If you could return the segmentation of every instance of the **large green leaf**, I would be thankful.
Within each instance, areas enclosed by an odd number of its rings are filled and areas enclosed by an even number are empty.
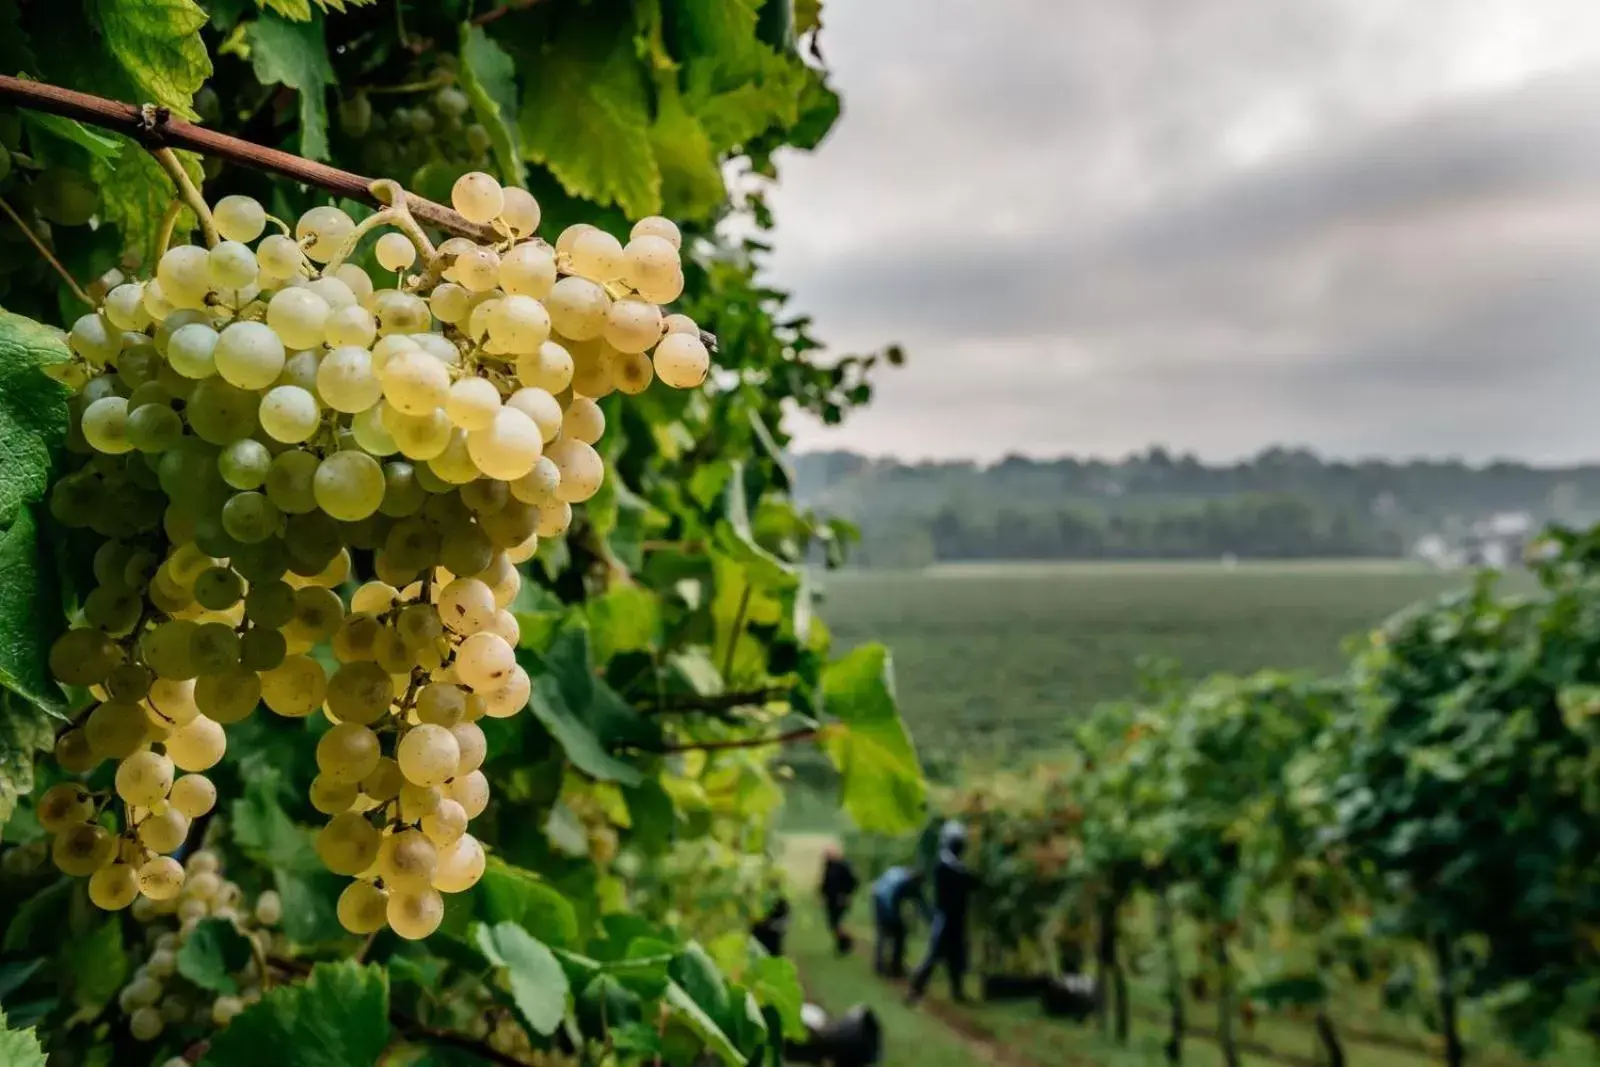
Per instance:
[[[314,874],[325,869],[317,858],[310,834],[292,821],[281,805],[274,780],[258,774],[246,784],[243,795],[232,804],[234,840],[241,851],[252,860],[264,866],[301,874]]]
[[[491,146],[499,166],[502,183],[526,186],[526,170],[522,156],[521,133],[518,123],[516,72],[514,60],[480,27],[465,23],[461,26],[460,49],[460,74],[461,84],[479,121],[489,133]]]
[[[474,942],[493,965],[503,968],[518,1013],[527,1026],[539,1034],[553,1034],[566,1014],[568,983],[562,966],[550,949],[527,933],[521,926],[511,922],[503,922],[491,926],[479,924],[474,933]]]
[[[234,1018],[228,1027],[215,1034],[201,1064],[207,1067],[354,1067],[376,1063],[389,1041],[387,976],[382,967],[346,961],[316,964],[306,982],[274,988]]]
[[[235,994],[238,988],[232,974],[240,970],[250,961],[252,954],[248,940],[227,920],[212,918],[201,921],[187,937],[177,955],[177,971],[197,987],[219,993]]]
[[[519,120],[527,159],[544,164],[568,192],[606,205],[615,204],[632,218],[655,213],[661,205],[661,178],[648,136],[651,119],[645,81],[636,55],[631,21],[626,10],[592,10],[565,21],[560,37],[523,63],[524,95]]]
[[[62,959],[73,978],[73,993],[78,1006],[91,1013],[98,1012],[118,991],[128,976],[130,965],[123,942],[120,923],[113,916],[63,940]]]
[[[601,595],[586,602],[584,609],[593,639],[593,656],[596,663],[605,664],[619,652],[647,650],[655,646],[659,638],[660,617],[659,598],[649,589],[634,585],[617,585]]]
[[[705,1044],[708,1050],[731,1067],[742,1067],[745,1063],[745,1058],[731,1039],[682,986],[673,981],[668,987],[665,999],[669,1006],[687,1023],[690,1028]]]
[[[40,112],[22,111],[21,115],[24,123],[34,131],[39,131],[84,149],[92,159],[115,159],[122,150],[124,142],[119,138],[73,120]]]
[[[8,1067],[45,1067],[46,1059],[35,1032],[32,1028],[20,1030],[11,1029],[8,1025],[4,1011],[0,1009],[0,1063]]]
[[[745,978],[762,1004],[774,1008],[782,1022],[783,1036],[795,1040],[803,1040],[807,1033],[801,1017],[801,1010],[805,996],[795,964],[791,960],[775,957],[766,957],[753,962]]]
[[[840,722],[827,731],[826,748],[842,775],[842,799],[845,810],[861,829],[887,834],[908,832],[920,826],[924,817],[926,787],[917,756],[900,716],[895,696],[892,661],[888,650],[878,643],[860,646],[844,657],[826,666],[823,677],[825,710]]]
[[[122,236],[124,250],[139,263],[150,265],[153,261],[165,209],[178,195],[172,181],[151,155],[129,140],[119,138],[123,150],[113,157],[96,159],[91,166],[91,174],[100,186],[103,219],[117,226]],[[176,156],[198,188],[204,177],[200,157],[193,152],[177,151]],[[198,223],[191,209],[183,208],[179,212],[174,231],[174,243],[181,243]]]
[[[0,308],[0,525],[11,522],[22,504],[43,499],[50,477],[52,452],[65,440],[68,424],[68,389],[42,372],[42,368],[65,362],[71,358],[63,332]]]
[[[659,736],[659,729],[639,714],[609,686],[594,677],[587,627],[569,624],[560,630],[542,657],[527,649],[518,649],[518,659],[534,678],[529,708],[563,748],[572,764],[591,777],[632,786],[643,780],[639,768],[611,754],[613,749],[624,746],[649,747]]]
[[[322,16],[312,12],[306,21],[292,21],[269,10],[248,27],[251,60],[257,78],[264,84],[281,83],[299,93],[299,155],[323,161],[329,158],[328,123],[325,94],[337,80],[328,56]]]
[[[191,99],[211,74],[211,62],[200,32],[207,22],[207,13],[193,0],[93,0],[94,22],[107,48],[145,99],[130,102],[160,104],[187,118],[197,117],[191,106]]]
[[[578,936],[578,920],[571,904],[561,892],[532,873],[510,865],[495,857],[490,857],[483,876],[474,891],[478,901],[478,913],[491,923],[510,922],[518,924],[546,944],[568,946],[576,943]]]

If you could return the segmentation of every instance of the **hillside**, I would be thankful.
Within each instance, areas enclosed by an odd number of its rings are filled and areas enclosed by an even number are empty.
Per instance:
[[[1327,460],[1308,450],[1274,447],[1240,463],[1212,464],[1157,448],[1120,460],[1065,458],[1037,460],[1014,456],[987,467],[970,462],[907,463],[844,452],[807,453],[794,457],[797,496],[804,505],[850,520],[863,532],[856,562],[871,566],[914,566],[944,560],[1005,559],[1208,558],[1231,554],[1246,558],[1395,557],[1411,554],[1426,540],[1457,547],[1474,545],[1494,516],[1519,515],[1536,527],[1551,522],[1588,522],[1600,517],[1600,465],[1547,468],[1506,461],[1477,466],[1454,460]]]

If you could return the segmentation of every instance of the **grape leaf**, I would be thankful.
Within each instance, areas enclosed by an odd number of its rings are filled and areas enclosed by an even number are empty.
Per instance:
[[[640,769],[610,754],[611,746],[638,740],[636,726],[641,718],[611,690],[595,680],[589,653],[588,634],[583,625],[563,627],[542,658],[528,649],[518,649],[518,659],[534,679],[529,706],[578,769],[595,778],[631,786],[643,780]]]
[[[248,941],[228,920],[211,918],[202,921],[191,931],[177,954],[177,971],[198,987],[219,993],[234,994],[239,988],[231,975],[246,966],[253,955]]]
[[[68,422],[67,402],[69,390],[43,373],[42,368],[71,360],[63,332],[0,308],[0,524],[10,523],[24,504],[42,499],[49,484],[52,451],[65,441]]]
[[[39,112],[23,111],[21,115],[23,123],[35,131],[41,131],[47,134],[83,148],[93,159],[114,159],[121,150],[121,142],[114,136],[97,131],[74,120]]]
[[[115,917],[107,919],[89,931],[63,941],[62,959],[73,978],[73,992],[77,1005],[92,1015],[97,1012],[116,994],[126,980],[131,968],[122,938],[120,922]]]
[[[725,1063],[733,1067],[740,1067],[747,1061],[728,1036],[684,988],[673,981],[667,988],[666,1001],[685,1021],[693,1032]]]
[[[514,60],[481,28],[464,22],[461,29],[460,52],[460,82],[479,121],[489,133],[491,146],[498,162],[502,182],[522,187],[526,185],[526,170],[522,156],[521,136],[517,121],[517,91]]]
[[[13,1030],[8,1025],[4,1011],[0,1009],[0,1062],[9,1067],[45,1067],[46,1059],[34,1030],[30,1028],[23,1030]]]
[[[171,180],[151,155],[129,140],[118,138],[122,148],[121,154],[110,158],[96,158],[91,165],[91,175],[100,186],[103,218],[118,227],[123,239],[123,249],[139,263],[147,265],[153,263],[165,208],[178,195]],[[198,188],[203,180],[203,170],[198,154],[177,150],[176,156]],[[186,207],[180,210],[174,229],[174,243],[181,243],[198,223],[193,212]]]
[[[775,1008],[782,1023],[784,1036],[793,1040],[803,1040],[808,1034],[801,1017],[801,1008],[804,1001],[804,992],[794,963],[790,960],[778,957],[767,957],[756,961],[750,967],[746,979],[762,1004]]]
[[[484,874],[475,890],[481,915],[491,922],[515,922],[546,944],[565,946],[575,944],[578,934],[578,921],[571,904],[560,892],[531,872],[510,865],[495,857],[490,857]]]
[[[492,926],[479,924],[473,934],[476,945],[495,966],[505,968],[516,1010],[527,1026],[542,1035],[553,1034],[566,1013],[568,984],[565,972],[551,950],[513,922],[503,922]]]
[[[247,28],[251,60],[257,79],[264,84],[283,84],[299,93],[299,155],[316,160],[329,159],[328,124],[326,97],[327,89],[337,82],[328,54],[321,14],[311,13],[306,21],[292,21],[272,11],[267,11]]]
[[[659,598],[650,590],[637,586],[618,585],[586,603],[584,608],[593,636],[593,655],[596,662],[604,664],[619,652],[648,650],[656,644],[660,625]]]
[[[866,831],[890,834],[907,832],[921,825],[924,816],[926,787],[915,751],[899,713],[895,696],[892,660],[886,647],[874,643],[860,646],[823,669],[824,709],[842,724],[827,730],[825,747],[842,776],[841,794],[844,808],[858,826]]]
[[[303,22],[313,18],[312,0],[257,0],[258,6],[271,10],[292,21]],[[324,11],[329,10],[342,13],[349,7],[360,7],[377,1],[375,0],[315,0],[316,7]]]
[[[650,113],[645,81],[636,55],[631,25],[625,8],[615,15],[590,14],[566,21],[562,35],[521,66],[526,78],[520,120],[526,158],[545,165],[569,193],[606,205],[615,204],[632,218],[660,211],[662,179],[649,141]]]
[[[134,103],[157,103],[190,120],[197,117],[190,104],[193,96],[212,73],[212,65],[200,32],[208,20],[205,11],[192,0],[94,0],[92,17],[108,50],[145,98]]]
[[[659,95],[655,121],[650,132],[651,143],[661,174],[662,210],[679,219],[700,219],[711,215],[721,207],[727,194],[716,149],[702,124],[685,106],[675,84],[668,84]]]
[[[227,1028],[214,1034],[201,1067],[350,1067],[375,1063],[388,1043],[390,1032],[388,1020],[389,993],[386,972],[378,965],[363,966],[349,960],[336,963],[318,963],[304,983],[276,987],[233,1019]]]

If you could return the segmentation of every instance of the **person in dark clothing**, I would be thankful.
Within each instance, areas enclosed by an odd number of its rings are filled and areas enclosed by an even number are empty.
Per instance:
[[[874,884],[872,892],[876,930],[874,961],[875,970],[880,976],[897,978],[905,976],[904,960],[907,932],[906,918],[904,912],[907,902],[914,902],[921,913],[931,922],[932,913],[922,893],[924,877],[921,871],[896,865],[888,869]]]
[[[783,954],[783,943],[790,917],[790,907],[786,897],[779,896],[764,917],[752,927],[752,936],[772,956],[780,958]]]
[[[850,953],[851,941],[843,926],[843,919],[848,910],[851,897],[859,886],[859,881],[852,867],[837,848],[830,848],[826,854],[821,886],[821,891],[830,930],[834,936],[837,953],[842,956]]]
[[[976,884],[976,878],[961,858],[966,846],[966,831],[962,824],[951,819],[941,828],[939,856],[933,873],[934,913],[927,955],[911,977],[908,1003],[914,1004],[922,997],[936,967],[943,962],[948,973],[953,1000],[960,1002],[965,1000],[963,981],[968,959],[966,919],[969,897]]]

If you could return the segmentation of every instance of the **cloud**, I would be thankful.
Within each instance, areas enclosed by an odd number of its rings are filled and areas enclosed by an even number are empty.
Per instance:
[[[1221,457],[1288,440],[1343,454],[1430,453],[1593,459],[1586,401],[1600,386],[1600,16],[1574,0],[1544,4],[1419,2],[1380,17],[1361,0],[1317,0],[1288,6],[1229,0],[1024,3],[931,4],[923,17],[894,0],[830,22],[825,40],[847,93],[845,122],[816,156],[786,161],[774,278],[792,288],[823,334],[846,348],[902,340],[911,365],[884,378],[874,407],[828,435],[802,427],[802,444],[926,456],[1128,451],[1155,440]]]

